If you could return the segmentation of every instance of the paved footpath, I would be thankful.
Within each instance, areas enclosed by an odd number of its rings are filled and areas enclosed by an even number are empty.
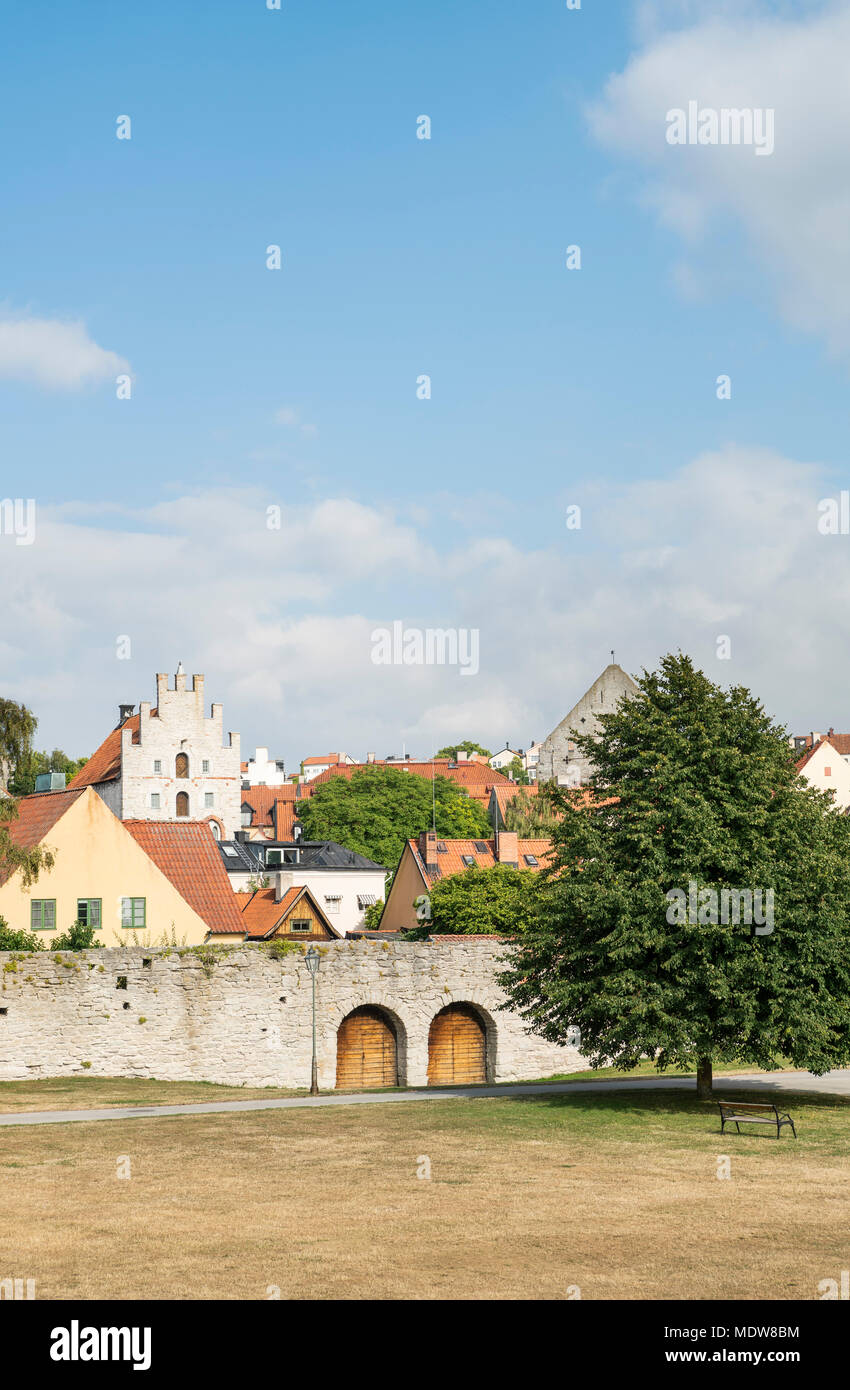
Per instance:
[[[695,1081],[670,1078],[624,1079],[620,1081],[565,1082],[412,1090],[351,1094],[330,1094],[314,1097],[198,1103],[63,1111],[18,1112],[0,1115],[0,1126],[51,1124],[283,1109],[379,1104],[476,1098],[510,1099],[523,1096],[656,1090],[695,1090]],[[755,1090],[764,1093],[791,1091],[850,1096],[850,1069],[832,1071],[819,1078],[802,1071],[767,1074],[740,1074],[715,1077],[715,1089]]]

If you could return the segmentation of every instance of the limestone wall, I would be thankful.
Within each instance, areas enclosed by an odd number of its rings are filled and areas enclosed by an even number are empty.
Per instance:
[[[311,1053],[311,984],[301,951],[274,960],[262,947],[241,947],[206,965],[196,953],[153,949],[104,949],[81,953],[0,953],[0,1080],[73,1075],[134,1076],[290,1087],[309,1086]],[[506,947],[500,942],[460,938],[455,942],[398,943],[345,940],[324,945],[317,983],[319,1085],[324,1089],[335,1086],[337,1026],[358,1005],[377,1005],[389,1012],[397,1033],[401,1084],[424,1085],[427,1079],[428,1033],[433,1015],[452,1001],[475,1005],[487,1029],[488,1080],[530,1079],[588,1065],[574,1047],[561,1048],[527,1034],[518,1016],[498,1010],[503,996],[493,977]]]

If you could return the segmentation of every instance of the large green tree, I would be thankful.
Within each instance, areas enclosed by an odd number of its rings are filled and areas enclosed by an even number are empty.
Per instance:
[[[515,832],[522,838],[548,837],[561,815],[549,796],[547,787],[541,787],[537,794],[521,791],[508,802],[505,811],[505,826],[508,831]]]
[[[418,909],[428,914],[421,929],[416,929],[417,934],[439,933],[476,935],[493,934],[512,936],[523,931],[535,913],[539,874],[531,870],[520,870],[500,863],[486,868],[472,866],[463,871],[437,880],[431,886],[425,903]]]
[[[850,821],[797,776],[789,758],[786,737],[745,687],[719,688],[679,653],[664,657],[657,672],[643,673],[637,695],[601,719],[601,735],[576,739],[596,765],[592,788],[609,804],[585,806],[582,791],[557,791],[564,818],[553,828],[554,862],[546,874],[539,911],[501,982],[534,1031],[553,1041],[565,1041],[571,1024],[580,1027],[583,1050],[596,1065],[608,1060],[624,1070],[649,1055],[659,1068],[696,1066],[700,1096],[711,1095],[713,1064],[739,1062],[769,1069],[783,1056],[816,1074],[850,1063]],[[746,892],[761,893],[761,908],[748,912]]]
[[[469,755],[478,754],[488,759],[492,756],[489,750],[478,743],[468,740],[441,748],[434,756],[435,760],[447,758],[455,762],[458,752],[465,752]]]
[[[430,827],[434,815],[437,832],[443,838],[486,839],[491,831],[484,810],[451,780],[438,776],[432,780],[400,769],[372,766],[355,771],[350,778],[336,776],[314,789],[310,798],[297,803],[297,814],[303,825],[305,838],[334,840],[394,871],[401,856],[405,841]]]
[[[0,698],[0,788],[6,787],[6,779],[12,778],[20,765],[30,756],[32,749],[32,741],[37,725],[37,719],[26,706],[6,698]]]

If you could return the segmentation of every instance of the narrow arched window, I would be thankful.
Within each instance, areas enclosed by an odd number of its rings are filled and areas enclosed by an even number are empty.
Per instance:
[[[189,768],[188,757],[186,753],[181,752],[176,755],[175,766],[175,776],[182,779],[189,777]]]
[[[187,792],[178,792],[176,799],[176,817],[188,817],[189,813],[189,798]]]

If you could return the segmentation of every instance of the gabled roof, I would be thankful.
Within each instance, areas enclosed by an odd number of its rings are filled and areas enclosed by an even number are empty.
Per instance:
[[[465,840],[438,840],[437,844],[445,844],[445,852],[436,852],[440,878],[463,872],[467,868],[473,866],[464,863],[464,856],[472,858],[474,867],[489,868],[499,862],[495,855],[495,841],[491,839],[485,841]],[[551,840],[547,838],[532,839],[518,839],[518,868],[538,871],[545,866],[552,847]],[[432,881],[416,841],[410,838],[407,842],[426,883]],[[525,855],[537,858],[537,864],[533,866],[526,864]],[[486,845],[486,852],[479,851],[475,846],[480,843]]]
[[[137,714],[130,717],[121,725],[112,730],[88,761],[73,778],[69,784],[69,789],[76,789],[117,779],[120,775],[122,731],[129,728],[133,735],[133,742],[139,743],[140,716]],[[151,710],[151,716],[155,715],[157,711]]]
[[[208,822],[179,821],[161,822],[127,820],[122,823],[147,855],[171,882],[183,898],[206,923],[212,933],[244,931],[239,907]]]
[[[842,736],[828,735],[823,737],[817,742],[806,750],[802,757],[795,764],[796,770],[799,774],[807,764],[820,749],[825,746],[831,746],[837,753],[841,753],[837,741],[839,738],[844,739],[848,736]]]
[[[290,913],[303,897],[308,901],[317,917],[333,937],[339,938],[341,934],[329,921],[306,885],[290,887],[279,902],[275,902],[275,892],[274,888],[255,891],[247,900],[241,910],[241,931],[246,935],[246,939],[264,939],[272,935],[278,926]],[[294,939],[310,939],[306,936]]]
[[[28,850],[40,845],[50,831],[66,812],[84,793],[86,787],[77,789],[33,794],[20,798],[17,803],[18,818],[3,822],[8,829],[11,841],[20,848]],[[0,883],[6,882],[12,875],[14,870],[0,876]]]

